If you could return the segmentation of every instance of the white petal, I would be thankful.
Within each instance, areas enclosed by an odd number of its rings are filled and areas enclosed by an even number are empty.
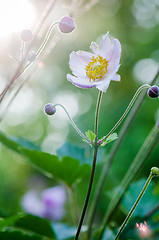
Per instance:
[[[109,86],[110,82],[110,80],[106,81],[102,81],[101,83],[99,82],[100,83],[96,85],[96,89],[97,87],[100,91],[105,92]]]
[[[90,48],[92,51],[96,56],[100,55],[100,51],[98,45],[94,42],[92,42]]]
[[[73,76],[69,74],[67,74],[67,80],[69,81],[74,85],[81,88],[91,88],[96,86],[94,82],[89,82],[89,79],[86,77],[80,78]]]
[[[120,75],[119,74],[115,74],[113,78],[110,80],[116,81],[120,81]]]
[[[120,64],[119,66],[120,61],[121,51],[121,47],[120,42],[116,39],[112,39],[113,45],[111,52],[111,55],[109,61],[109,69],[113,69],[118,67],[119,69]]]
[[[100,48],[101,52],[101,56],[105,58],[107,61],[110,57],[112,48],[112,45],[113,47],[112,42],[109,36],[109,32],[103,37]]]
[[[89,61],[92,59],[93,56],[94,55],[88,52],[83,51],[79,51],[77,52],[72,52],[70,55],[70,59],[69,64],[73,74],[76,76],[86,76],[86,72],[85,68]]]

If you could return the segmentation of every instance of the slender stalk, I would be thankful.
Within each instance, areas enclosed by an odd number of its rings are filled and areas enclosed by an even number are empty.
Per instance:
[[[105,214],[102,226],[100,230],[100,237],[102,237],[105,228],[108,222],[109,221],[120,202],[123,196],[129,185],[140,170],[143,165],[146,161],[149,156],[152,152],[155,147],[159,141],[159,128],[155,123],[155,125],[146,139],[139,151],[128,170],[122,181],[117,190],[113,196]]]
[[[139,98],[136,102],[134,106],[126,119],[122,127],[118,136],[118,138],[115,142],[113,146],[109,156],[107,162],[104,167],[99,180],[98,183],[95,194],[95,196],[92,203],[89,219],[89,227],[88,232],[91,232],[92,230],[92,226],[93,222],[97,209],[97,205],[98,205],[102,190],[106,181],[107,176],[112,163],[121,144],[123,139],[127,132],[132,122],[140,108],[145,99],[147,95],[147,92],[143,92]],[[150,84],[151,85],[155,84],[159,76],[159,71],[157,71],[155,75],[151,81]]]
[[[114,240],[120,239],[119,238],[119,237],[127,224],[132,215],[139,203],[147,188],[150,183],[151,180],[153,176],[154,176],[152,172],[150,172],[150,174],[144,186],[137,199],[133,206],[128,214],[126,218],[122,224]]]
[[[96,138],[94,146],[94,150],[93,161],[91,173],[88,189],[84,205],[81,217],[79,223],[77,231],[75,238],[75,240],[78,240],[84,219],[88,205],[91,192],[94,178],[95,171],[96,165],[97,155],[98,149],[97,140],[98,128],[99,112],[101,101],[102,96],[102,92],[99,92],[97,103],[95,117],[95,130]]]
[[[0,103],[2,102],[8,91],[15,82],[22,74],[24,71],[23,67],[28,55],[29,50],[33,47],[34,44],[38,34],[40,31],[42,26],[46,20],[46,19],[50,13],[55,4],[57,0],[50,0],[49,4],[48,4],[47,8],[42,16],[42,17],[38,22],[38,26],[34,34],[34,38],[22,59],[19,63],[19,64],[15,72],[9,82],[4,89],[0,94]]]
[[[151,86],[147,84],[146,84],[144,85],[143,85],[139,88],[138,89],[134,95],[128,106],[123,114],[116,124],[114,126],[107,135],[100,140],[100,144],[101,143],[107,138],[108,138],[109,135],[113,133],[118,126],[119,126],[126,116],[133,105],[136,99],[142,90],[146,88],[151,88]]]
[[[67,110],[63,105],[59,104],[55,104],[54,107],[59,106],[64,110],[66,114],[70,121],[70,122],[79,135],[83,138],[88,142],[91,143],[91,142],[80,130],[74,122],[70,115],[69,114]]]
[[[44,39],[44,40],[39,48],[36,53],[36,59],[38,57],[45,47],[49,39],[53,29],[53,27],[57,24],[59,23],[57,22],[54,23],[50,25],[52,26],[50,26],[46,35]]]

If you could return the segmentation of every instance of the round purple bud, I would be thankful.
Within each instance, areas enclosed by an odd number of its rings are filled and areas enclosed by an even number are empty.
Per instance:
[[[21,40],[24,42],[29,42],[33,40],[33,34],[31,30],[26,29],[22,31],[20,37],[21,35]]]
[[[62,18],[59,23],[59,28],[62,33],[68,33],[72,32],[75,28],[76,26],[74,21],[73,18],[69,17],[70,16],[66,16]]]
[[[46,104],[45,107],[45,113],[48,115],[54,115],[56,111],[56,108],[51,104]]]
[[[148,91],[148,96],[151,98],[157,98],[159,95],[159,87],[155,85],[151,87]]]

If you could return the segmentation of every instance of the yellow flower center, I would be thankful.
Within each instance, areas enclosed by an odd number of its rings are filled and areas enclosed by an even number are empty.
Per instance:
[[[90,82],[92,79],[93,81],[97,80],[101,80],[103,76],[107,73],[107,69],[109,64],[108,65],[108,60],[107,60],[104,58],[98,55],[99,56],[95,58],[93,55],[93,57],[86,67],[85,66],[86,74],[88,77]]]

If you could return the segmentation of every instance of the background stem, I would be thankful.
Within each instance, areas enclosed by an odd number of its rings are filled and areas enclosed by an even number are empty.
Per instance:
[[[154,148],[159,141],[159,128],[155,123],[155,125],[146,139],[139,151],[128,170],[122,181],[117,190],[113,196],[107,210],[105,215],[104,218],[101,230],[101,236],[103,235],[105,227],[110,220],[112,216],[120,202],[122,198],[128,187],[134,178],[140,170],[146,160],[152,152]]]
[[[134,106],[126,119],[121,129],[117,139],[114,144],[111,151],[106,164],[105,164],[96,188],[95,196],[92,203],[89,219],[89,230],[87,231],[91,232],[92,230],[92,225],[96,214],[97,208],[102,191],[110,168],[112,164],[118,150],[125,136],[128,131],[130,126],[138,112],[144,101],[147,95],[147,92],[143,92],[139,97],[136,102]],[[154,85],[157,80],[159,76],[159,72],[158,70],[156,74],[150,83],[150,85]]]
[[[153,176],[152,172],[151,172],[142,190],[133,206],[128,214],[126,218],[122,224],[114,240],[117,240],[121,234],[123,230],[127,224],[132,215],[135,210],[135,209],[139,203],[147,188]]]

